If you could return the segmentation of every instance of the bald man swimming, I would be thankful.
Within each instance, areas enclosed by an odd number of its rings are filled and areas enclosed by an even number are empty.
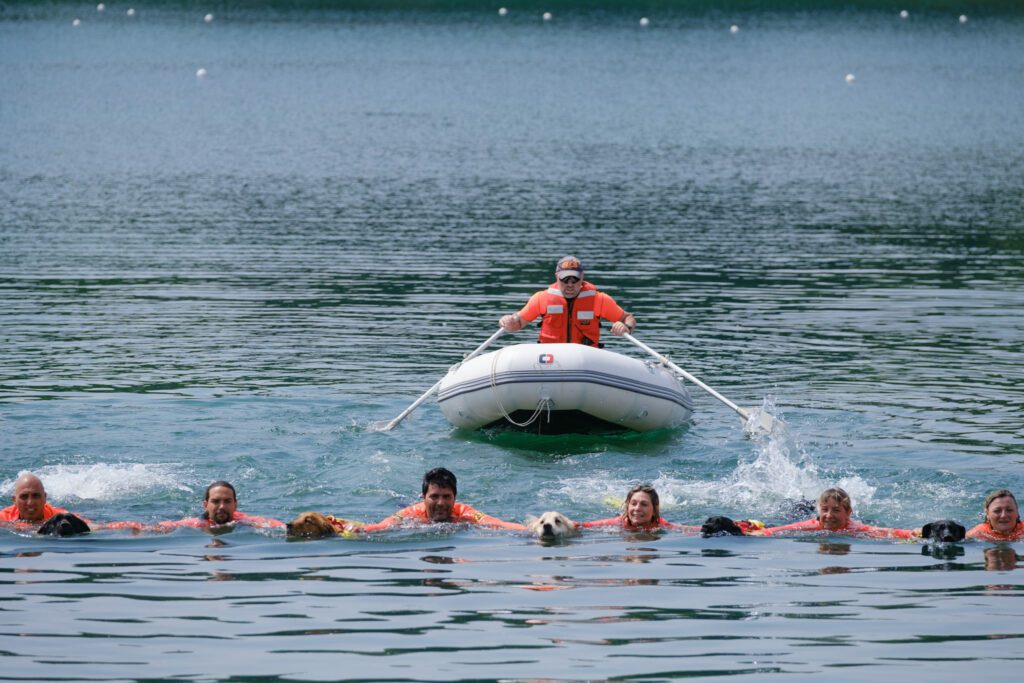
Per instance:
[[[46,501],[47,495],[41,480],[35,475],[31,473],[24,473],[15,482],[12,505],[0,510],[0,521],[19,522],[34,524],[41,524],[54,515],[68,512],[67,510],[49,505]]]
[[[34,526],[39,525],[37,533],[46,535],[71,536],[89,532],[90,528],[87,522],[64,509],[52,506],[46,502],[47,495],[41,480],[33,473],[24,473],[15,482],[12,505],[0,510],[0,522],[12,523],[17,526],[29,525]]]

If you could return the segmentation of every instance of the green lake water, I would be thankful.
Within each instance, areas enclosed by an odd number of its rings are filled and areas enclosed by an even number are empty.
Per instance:
[[[1024,15],[1011,4],[621,3],[531,3],[499,15],[497,4],[164,3],[130,4],[12,3],[0,8],[0,495],[9,496],[20,471],[40,473],[54,502],[96,520],[164,520],[195,514],[205,485],[223,477],[237,485],[242,511],[285,519],[310,509],[373,522],[416,500],[423,471],[444,464],[459,475],[459,499],[510,521],[555,508],[578,520],[608,517],[631,484],[655,483],[666,519],[693,524],[712,514],[784,520],[788,502],[838,484],[851,492],[856,518],[902,528],[949,516],[974,526],[988,490],[1024,487]],[[553,545],[513,532],[431,527],[356,540],[288,541],[281,534],[243,529],[215,537],[187,528],[165,536],[107,531],[76,539],[43,539],[0,529],[0,680],[655,680],[706,676],[776,681],[807,672],[835,680],[1009,678],[1024,657],[1019,546],[969,542],[949,547],[848,538],[725,538],[592,532]],[[579,254],[592,280],[638,317],[637,336],[741,405],[762,407],[787,422],[783,433],[750,439],[733,413],[694,386],[695,416],[685,428],[642,434],[556,436],[453,430],[432,402],[391,433],[371,428],[399,413],[549,280],[556,258]],[[638,350],[606,333],[607,349],[640,357]],[[498,343],[534,340],[530,330]]]

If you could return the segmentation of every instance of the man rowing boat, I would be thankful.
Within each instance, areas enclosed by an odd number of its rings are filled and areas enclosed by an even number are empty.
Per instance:
[[[636,318],[621,308],[612,297],[600,291],[592,284],[584,280],[584,269],[581,261],[574,256],[565,256],[557,262],[555,270],[556,281],[546,289],[535,293],[519,312],[501,317],[499,324],[509,332],[516,332],[538,317],[542,319],[538,342],[543,343],[576,343],[600,347],[600,318],[612,322],[611,332],[619,337],[627,332],[632,333],[636,326]]]

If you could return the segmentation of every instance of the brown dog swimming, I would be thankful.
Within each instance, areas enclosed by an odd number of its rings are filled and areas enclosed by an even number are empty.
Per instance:
[[[349,536],[361,525],[358,523],[313,511],[300,513],[294,520],[286,524],[287,533],[288,537],[305,538],[322,538],[338,535]]]

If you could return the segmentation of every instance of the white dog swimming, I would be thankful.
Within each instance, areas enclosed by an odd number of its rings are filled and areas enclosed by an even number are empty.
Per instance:
[[[526,527],[535,535],[542,538],[555,538],[577,534],[577,528],[575,522],[559,512],[553,511],[543,512],[539,517],[528,516]]]

